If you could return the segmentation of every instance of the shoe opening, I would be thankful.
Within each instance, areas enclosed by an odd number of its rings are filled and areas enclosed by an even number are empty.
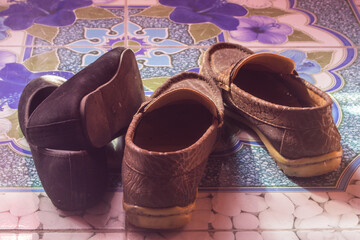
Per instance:
[[[188,89],[174,90],[162,96],[146,108],[143,117],[137,126],[135,131],[133,140],[134,144],[146,150],[160,152],[170,152],[180,150],[189,147],[199,140],[209,128],[213,124],[217,124],[215,104],[206,97],[195,91]]]
[[[321,106],[326,103],[326,100],[310,89],[298,78],[294,72],[295,65],[292,60],[276,54],[268,53],[258,53],[250,56],[243,61],[238,65],[232,80],[233,84],[242,90],[260,99],[276,104],[291,107],[314,107]]]
[[[296,79],[295,75],[289,77],[285,77],[281,75],[268,72],[248,69],[243,68],[239,71],[233,82],[240,89],[260,99],[276,104],[291,107],[299,107],[301,108],[323,106],[327,101],[311,90],[304,84]]]
[[[29,110],[27,118],[29,118],[33,112],[38,106],[41,103],[56,89],[57,89],[57,86],[50,86],[45,88],[44,88],[40,90],[34,95],[30,105],[29,108]]]

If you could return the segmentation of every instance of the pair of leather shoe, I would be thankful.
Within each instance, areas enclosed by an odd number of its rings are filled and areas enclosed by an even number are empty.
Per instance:
[[[78,206],[96,191],[91,191],[94,174],[104,177],[101,168],[95,164],[105,164],[95,152],[118,135],[130,124],[126,134],[122,171],[124,206],[128,221],[137,226],[148,228],[179,228],[187,223],[194,208],[198,185],[203,174],[207,159],[212,150],[223,122],[224,108],[226,114],[251,127],[259,136],[280,167],[287,175],[303,177],[323,174],[338,168],[342,154],[340,136],[332,119],[330,96],[296,75],[294,63],[290,59],[269,53],[256,54],[240,45],[222,43],[211,46],[204,56],[200,73],[182,73],[169,79],[145,102],[140,78],[134,55],[122,48],[114,49],[61,85],[43,89],[34,83],[38,93],[29,94],[32,83],[24,90],[19,109],[19,119],[24,133],[32,149],[35,163],[45,190],[56,205],[57,199],[67,199],[68,203],[75,200],[62,196],[75,191],[79,192]],[[82,165],[78,163],[73,151],[82,152]],[[59,192],[55,198],[50,196],[49,191]],[[57,184],[62,181],[62,175],[69,176],[65,182]],[[62,154],[57,154],[54,149],[59,150]],[[79,79],[79,86],[74,79]],[[81,172],[86,167],[88,171]]]
[[[207,159],[217,138],[217,133],[223,122],[223,104],[220,91],[214,82],[195,73],[183,73],[169,79],[146,101],[135,57],[131,50],[123,48],[116,48],[107,53],[68,80],[52,76],[45,76],[32,80],[25,88],[21,96],[18,111],[20,126],[30,146],[36,168],[45,191],[56,207],[66,210],[75,210],[87,208],[100,200],[106,188],[106,156],[104,146],[127,130],[122,168],[122,174],[124,194],[124,207],[127,213],[127,219],[134,225],[147,228],[175,228],[183,226],[188,222],[195,203],[197,188],[203,174]]]

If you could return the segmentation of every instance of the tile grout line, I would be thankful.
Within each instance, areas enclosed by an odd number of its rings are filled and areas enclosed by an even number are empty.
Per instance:
[[[352,46],[330,46],[332,45],[326,46],[265,46],[267,45],[261,46],[254,46],[242,45],[247,48],[252,49],[327,49],[331,48],[338,49],[360,49],[360,45]],[[141,48],[150,49],[162,48],[183,49],[205,49],[210,47],[211,45],[199,45],[177,46],[158,46],[155,45],[151,46],[141,46]],[[66,45],[4,45],[1,47],[21,47],[25,48],[28,47],[35,48],[33,47],[46,48],[68,48],[68,46]],[[124,39],[124,45],[126,45],[126,47],[132,46],[136,47],[140,47],[137,45],[132,45],[128,43],[128,39]],[[81,47],[85,48],[89,47],[93,47],[93,45],[74,45],[71,47]],[[98,47],[103,48],[107,47],[106,46],[106,45],[98,45]],[[128,37],[127,32],[125,32],[123,37]],[[124,26],[124,30],[126,29],[127,31],[127,26]]]
[[[128,48],[128,0],[125,0],[124,5],[125,3],[124,8],[124,47],[127,48]]]
[[[25,229],[0,229],[0,234],[9,233],[18,234],[41,233],[96,233],[121,233],[125,234],[130,233],[137,233],[150,234],[154,232],[147,229],[143,229],[137,228],[132,226],[127,230],[126,228],[110,229],[101,228],[87,229]],[[356,227],[347,227],[339,228],[341,227],[321,228],[323,227],[315,228],[309,228],[311,227],[303,228],[259,228],[234,228],[228,229],[224,228],[214,229],[205,229],[201,228],[197,229],[196,228],[192,229],[177,230],[169,231],[175,233],[184,232],[188,233],[197,232],[206,232],[210,233],[219,232],[246,232],[250,231],[261,232],[266,232],[289,231],[295,232],[302,231],[319,231],[323,230],[346,231],[359,231],[359,228],[355,226]]]

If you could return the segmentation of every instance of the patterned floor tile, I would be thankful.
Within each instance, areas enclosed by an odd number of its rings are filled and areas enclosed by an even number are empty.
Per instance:
[[[358,239],[360,235],[360,146],[358,137],[360,133],[359,84],[360,0],[301,1],[287,0],[230,0],[226,1],[158,0],[72,0],[54,1],[20,1],[0,0],[0,239],[194,239],[248,239],[252,240],[293,239]],[[56,208],[43,190],[33,162],[28,145],[19,128],[17,113],[19,97],[27,82],[34,78],[48,74],[69,78],[94,61],[107,51],[118,46],[126,46],[134,51],[143,81],[145,92],[148,96],[168,78],[182,72],[199,72],[202,54],[211,45],[218,42],[231,42],[241,44],[256,52],[270,51],[293,59],[300,76],[331,95],[333,102],[333,117],[342,137],[341,144],[344,152],[340,169],[323,176],[303,179],[287,177],[277,166],[255,133],[231,119],[227,119],[221,142],[216,147],[208,162],[199,190],[196,207],[191,221],[185,228],[174,231],[152,231],[136,228],[127,223],[122,205],[121,166],[119,155],[109,155],[107,159],[110,167],[108,192],[99,205],[84,211],[65,212]],[[18,14],[22,11],[33,14]]]
[[[128,25],[130,40],[134,39],[136,42],[136,38],[144,36],[147,41],[142,44],[144,46],[150,46],[157,45],[177,47],[183,47],[193,45],[210,45],[217,42],[223,38],[223,35],[220,29],[215,26],[209,25],[212,26],[211,31],[205,32],[200,31],[202,27],[209,27],[207,22],[205,26],[201,24],[196,25],[192,25],[171,21],[168,16],[173,8],[160,5],[155,6],[147,7],[129,7],[129,20]],[[159,11],[161,14],[159,17]]]
[[[280,171],[259,140],[247,129],[237,123],[229,121],[229,128],[232,132],[233,137],[231,143],[224,142],[222,149],[218,149],[210,158],[207,170],[202,182],[202,187],[296,187],[306,187],[343,188],[357,161],[356,155],[359,151],[355,133],[358,131],[357,109],[356,104],[358,96],[357,84],[353,80],[352,73],[357,71],[359,66],[356,50],[351,48],[307,48],[285,49],[251,48],[256,52],[271,51],[294,59],[297,72],[304,78],[330,94],[334,99],[333,116],[343,138],[344,159],[340,169],[328,175],[312,179],[291,179],[287,177]],[[18,127],[16,113],[18,98],[26,82],[33,78],[46,74],[58,75],[67,79],[94,61],[109,48],[84,47],[55,48],[51,47],[26,47],[16,55],[9,51],[2,51],[5,61],[11,61],[15,57],[24,59],[23,64],[17,63],[2,69],[4,76],[5,84],[18,87],[4,89],[2,104],[9,110],[2,112],[2,129],[4,136],[1,143],[9,146],[18,153],[29,156],[29,149]],[[176,74],[186,71],[193,71],[198,72],[201,65],[201,56],[205,49],[193,48],[132,48],[135,52],[146,93],[148,96],[168,78]],[[10,78],[16,70],[16,77]],[[22,81],[22,85],[15,84]],[[18,68],[22,69],[20,74]],[[3,149],[5,155],[7,150]],[[34,168],[28,171],[33,172]]]
[[[308,191],[300,192],[254,192],[250,193],[236,192],[202,192],[198,195],[197,203],[190,222],[184,229],[172,231],[150,231],[134,227],[128,224],[125,219],[125,213],[122,207],[122,193],[118,192],[106,195],[102,203],[84,211],[67,212],[56,209],[44,193],[0,193],[0,199],[2,203],[0,211],[0,225],[2,229],[13,229],[49,231],[58,230],[57,233],[70,234],[78,234],[74,230],[81,230],[87,240],[94,236],[93,232],[101,232],[105,235],[96,236],[102,239],[110,231],[121,235],[125,233],[128,239],[136,239],[144,237],[152,239],[181,239],[185,237],[197,236],[208,239],[228,239],[233,234],[241,236],[262,236],[258,239],[274,239],[269,236],[296,236],[300,239],[306,239],[314,234],[318,236],[328,236],[332,233],[346,238],[359,235],[360,196],[359,192],[355,193],[349,188],[346,192],[333,191],[327,192]],[[359,177],[353,179],[354,183],[358,186]],[[345,230],[339,231],[337,227]]]
[[[325,3],[321,1],[298,1],[295,6],[300,10],[311,13],[315,17],[311,18],[315,25],[321,28],[324,27],[325,29],[339,33],[347,38],[356,45],[360,45],[359,16],[359,8],[356,9],[355,6],[354,1],[337,1],[334,0],[330,1],[326,1]],[[353,7],[355,11],[351,11]],[[349,42],[346,46],[348,46]]]
[[[312,12],[297,8],[293,3],[286,5],[284,1],[262,1],[262,4],[236,0],[232,2],[231,7],[237,10],[233,12],[220,13],[221,10],[210,2],[197,6],[190,3],[187,9],[180,4],[169,4],[165,1],[161,4],[144,8],[139,7],[129,8],[130,22],[130,26],[134,23],[140,25],[141,27],[154,29],[168,28],[171,36],[171,31],[175,31],[173,39],[188,45],[211,45],[214,40],[236,42],[241,44],[255,47],[264,45],[273,46],[351,46],[354,44],[346,36],[327,27],[319,25],[315,22],[316,17]],[[220,20],[211,17],[207,18],[204,16],[215,14],[217,10],[224,18],[229,19],[226,23]],[[354,22],[354,15],[346,17]],[[359,29],[358,24],[354,29]],[[196,10],[196,7],[203,10]],[[236,26],[240,21],[240,25]],[[191,38],[187,37],[189,34]]]
[[[124,7],[120,5],[114,6],[90,6],[91,1],[83,4],[84,5],[79,4],[79,8],[75,8],[66,21],[56,20],[56,12],[53,20],[51,21],[43,21],[41,17],[37,18],[31,26],[22,24],[25,22],[16,22],[5,29],[2,42],[6,45],[52,45],[63,46],[68,45],[72,46],[103,45],[107,44],[108,38],[112,38],[116,37],[124,39],[124,27],[123,23],[124,17]],[[9,12],[6,16],[7,21],[15,13]],[[20,4],[24,9],[31,8],[31,5]],[[52,5],[50,4],[44,8],[51,8]]]

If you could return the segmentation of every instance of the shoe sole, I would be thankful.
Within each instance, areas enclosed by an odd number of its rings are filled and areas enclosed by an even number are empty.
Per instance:
[[[113,139],[125,133],[134,113],[135,113],[137,109],[129,109],[128,104],[123,104],[126,97],[131,97],[124,90],[121,95],[119,89],[127,88],[122,84],[127,81],[125,79],[128,71],[136,71],[137,65],[135,58],[131,57],[132,60],[131,67],[135,69],[129,69],[122,66],[122,59],[126,58],[125,54],[130,50],[124,50],[124,52],[122,53],[118,71],[110,81],[85,96],[80,103],[80,111],[85,132],[91,145],[98,148],[103,146],[110,142]],[[139,79],[141,82],[140,74],[136,73],[138,76],[133,77],[132,81]]]
[[[322,175],[333,171],[337,169],[340,165],[342,157],[342,149],[325,154],[312,157],[308,157],[297,159],[288,159],[281,155],[273,146],[267,138],[263,135],[259,129],[252,125],[246,122],[240,117],[236,114],[227,109],[226,109],[224,114],[238,121],[252,129],[259,137],[264,144],[267,149],[272,157],[276,162],[279,167],[287,176],[298,177],[310,177]]]
[[[124,202],[123,203],[124,210],[126,211],[126,218],[128,222],[137,227],[145,228],[150,229],[175,229],[180,228],[188,224],[191,218],[192,212],[195,207],[195,200],[194,202],[184,207],[160,208],[147,208],[128,204]]]

